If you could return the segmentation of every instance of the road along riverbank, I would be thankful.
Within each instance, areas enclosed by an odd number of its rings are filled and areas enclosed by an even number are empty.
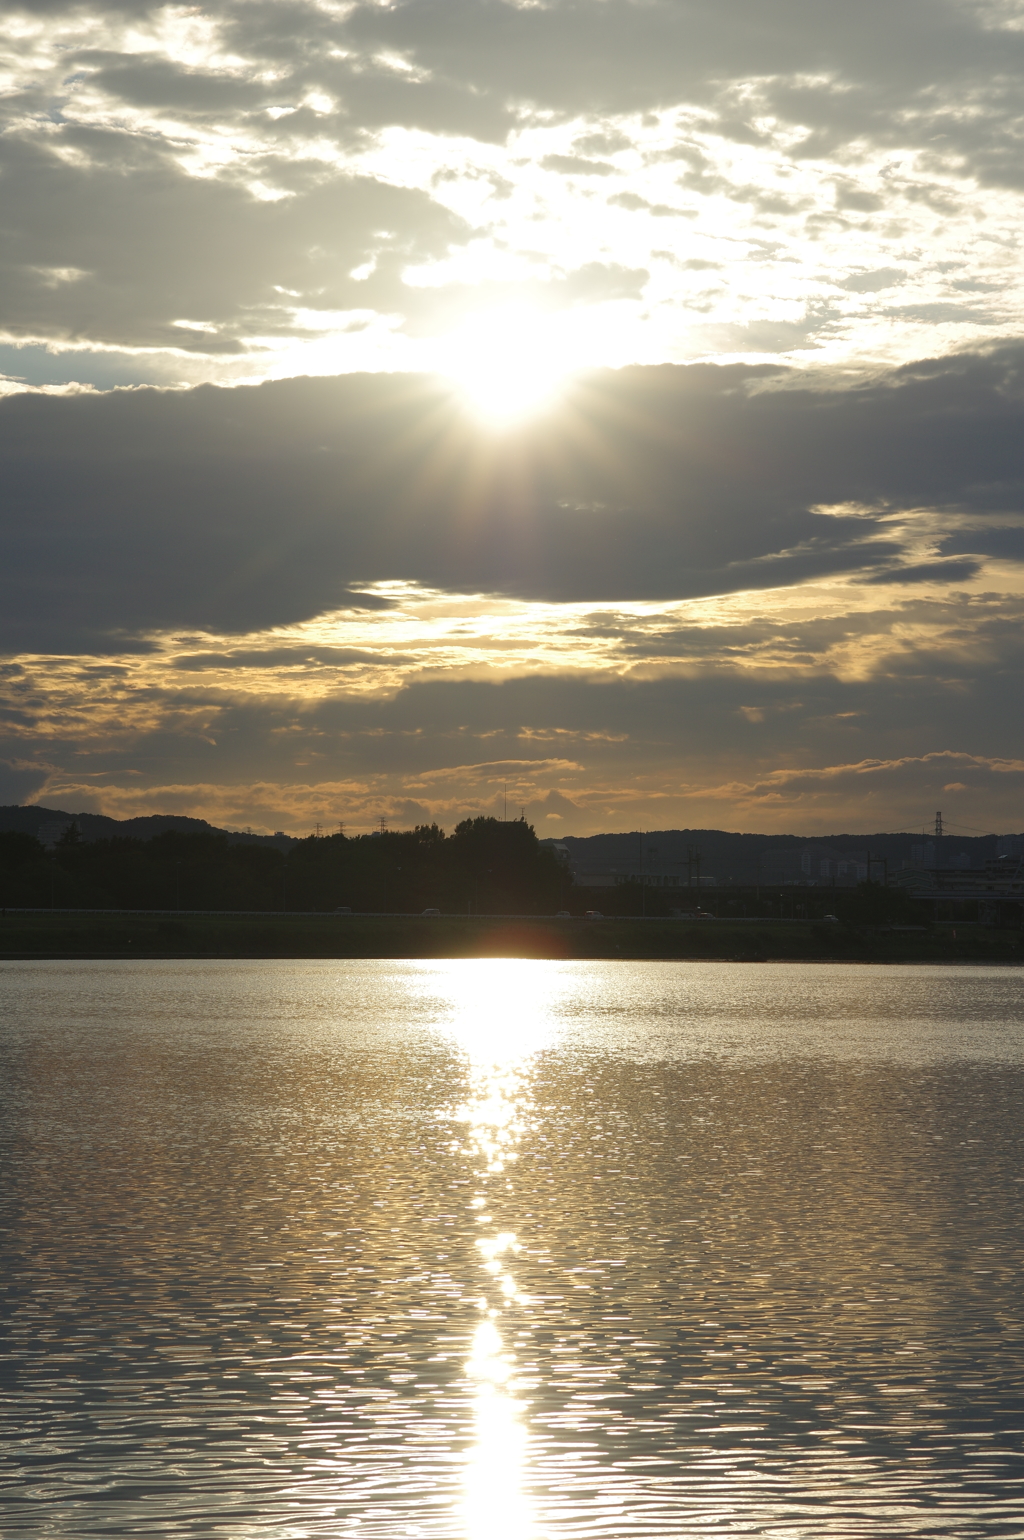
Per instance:
[[[0,958],[427,958],[503,956],[553,958],[713,959],[756,962],[778,960],[857,960],[879,962],[1024,962],[1024,934],[978,926],[937,924],[911,929],[858,926],[822,922],[675,918],[559,919],[552,917],[295,914],[125,911],[7,911],[0,918]]]

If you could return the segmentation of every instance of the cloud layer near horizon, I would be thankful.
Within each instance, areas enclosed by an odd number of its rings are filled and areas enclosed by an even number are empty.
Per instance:
[[[191,810],[222,822],[301,831],[317,820],[370,825],[382,809],[398,820],[454,819],[510,796],[548,832],[675,824],[814,830],[920,824],[938,806],[967,827],[1018,825],[1024,761],[1020,722],[1024,541],[1021,455],[1024,346],[1010,342],[992,351],[907,366],[842,388],[755,366],[635,369],[582,376],[559,408],[503,436],[484,430],[437,379],[381,375],[281,382],[250,388],[12,396],[0,404],[0,474],[9,490],[1,598],[7,794],[112,812]]]

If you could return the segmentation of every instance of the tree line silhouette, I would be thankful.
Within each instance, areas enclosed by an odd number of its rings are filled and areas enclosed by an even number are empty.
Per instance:
[[[481,816],[461,822],[450,836],[435,823],[401,831],[351,837],[338,834],[296,841],[286,853],[269,846],[231,842],[226,835],[167,832],[145,841],[128,837],[85,841],[73,823],[50,852],[29,834],[0,832],[0,902],[4,907],[107,908],[167,910],[331,911],[348,908],[355,912],[414,913],[433,907],[443,912],[549,914],[568,906],[573,881],[567,867],[523,819],[508,821]]]

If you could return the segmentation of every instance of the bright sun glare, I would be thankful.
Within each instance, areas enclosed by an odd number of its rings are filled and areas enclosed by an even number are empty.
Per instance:
[[[453,336],[446,350],[444,370],[458,385],[473,411],[495,426],[510,425],[545,409],[557,400],[567,368],[546,318],[522,306],[475,315]]]

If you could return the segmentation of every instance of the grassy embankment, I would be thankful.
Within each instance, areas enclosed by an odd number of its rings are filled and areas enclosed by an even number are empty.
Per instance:
[[[1020,931],[997,931],[974,926],[932,926],[916,932],[838,924],[670,920],[607,919],[598,921],[441,916],[234,915],[62,914],[7,914],[0,921],[0,958],[402,958],[508,956],[563,958],[709,959],[754,961],[791,960],[851,960],[889,962],[1024,962],[1024,937]]]

